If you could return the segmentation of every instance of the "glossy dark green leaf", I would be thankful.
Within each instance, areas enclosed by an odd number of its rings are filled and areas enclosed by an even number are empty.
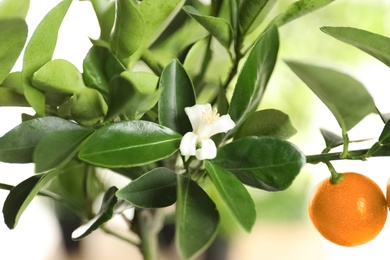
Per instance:
[[[27,38],[27,25],[25,21],[19,18],[8,19],[0,20],[0,39],[4,39],[0,43],[0,58],[1,62],[0,71],[0,85],[9,73],[13,67],[21,52],[24,46],[25,42]]]
[[[300,0],[293,3],[288,7],[286,11],[277,16],[274,20],[275,24],[279,26],[281,26],[294,20],[298,18],[314,11],[323,7],[328,4],[336,0]]]
[[[235,136],[236,140],[237,139],[248,136],[264,136],[262,135],[272,136],[281,139],[287,139],[294,135],[298,131],[293,127],[288,115],[278,110],[272,109],[266,109],[264,110],[256,111],[255,113],[249,116],[238,130]]]
[[[74,120],[80,124],[86,126],[94,126],[103,122],[107,112],[107,105],[101,93],[95,89],[84,87],[81,91],[73,96],[71,102],[71,115]]]
[[[182,259],[190,259],[199,254],[209,246],[216,236],[218,230],[218,226],[220,218],[215,204],[205,192],[198,184],[186,177],[178,175],[178,190],[176,212],[176,244]]]
[[[390,38],[377,34],[363,30],[358,29],[354,28],[344,27],[322,27],[321,30],[327,34],[339,40],[356,47],[365,52],[369,54],[382,62],[388,66],[390,66]]]
[[[346,131],[350,130],[353,127],[367,115],[376,111],[374,102],[368,91],[365,88],[360,82],[350,76],[335,70],[314,65],[305,64],[300,62],[292,61],[287,61],[288,65],[292,70],[321,100],[333,114],[342,128]]]
[[[79,240],[85,237],[90,234],[112,218],[114,214],[114,208],[117,202],[117,198],[115,195],[118,189],[114,187],[109,188],[104,195],[102,204],[100,209],[98,213],[94,218],[90,220],[85,224],[73,231],[72,236],[72,240]]]
[[[9,18],[20,18],[25,19],[30,5],[30,1],[28,0],[3,0],[1,1],[0,2],[0,19]]]
[[[33,160],[35,164],[35,172],[38,173],[44,172],[56,168],[60,168],[64,165],[68,163],[76,154],[81,144],[85,139],[88,135],[92,133],[92,130],[83,130],[71,130],[54,132],[47,135],[43,137],[36,147],[33,154]]]
[[[109,87],[110,82],[113,77],[121,73],[126,70],[121,63],[117,60],[107,48],[95,45],[91,47],[83,62],[83,78],[86,86],[99,90],[101,92],[105,99],[108,99]]]
[[[276,2],[276,0],[243,0],[239,2],[238,11],[238,20],[239,28],[241,35],[245,35],[250,33],[252,31],[264,20],[265,16],[269,13]]]
[[[245,184],[258,188],[270,191],[286,190],[292,183],[295,178],[300,172],[305,163],[305,155],[294,145],[286,141],[270,137],[254,137],[252,136],[239,139],[220,148],[215,159],[211,160],[211,163],[227,170],[233,173]]]
[[[115,16],[115,2],[110,0],[89,0],[92,4],[94,10],[99,23],[100,31],[100,39],[104,40],[104,41],[108,42],[110,37],[111,31],[114,24]]]
[[[276,61],[278,52],[279,40],[278,31],[275,26],[270,26],[260,37],[251,50],[247,59],[244,64],[242,69],[238,76],[237,82],[233,94],[231,101],[229,112],[232,118],[236,122],[237,127],[243,123],[247,117],[254,113],[258,106],[274,68]]]
[[[51,180],[58,175],[65,173],[69,170],[74,170],[74,168],[65,168],[67,169],[52,171],[46,174],[33,175],[33,176],[25,180],[13,188],[10,192],[5,201],[3,206],[3,210],[4,220],[7,226],[11,229],[15,228],[22,214],[27,207],[33,199],[44,186]],[[80,165],[77,165],[73,167],[80,167]]]
[[[160,79],[160,88],[162,88],[161,97],[158,104],[159,118],[160,124],[170,128],[175,131],[183,135],[187,132],[191,131],[192,129],[189,119],[183,108],[192,106],[196,104],[194,88],[191,80],[178,60],[173,60],[164,70]]]
[[[15,106],[28,107],[29,105],[27,101],[24,96],[14,91],[14,90],[3,87],[0,87],[0,107],[3,106]]]
[[[344,141],[342,137],[333,133],[329,131],[324,129],[320,129],[322,135],[325,141],[327,148],[330,149],[338,146],[343,145]]]
[[[32,162],[32,158],[33,152],[36,146],[44,136],[50,133],[66,130],[78,130],[82,129],[80,126],[69,121],[56,117],[47,117],[43,118],[39,118],[26,121],[17,126],[0,138],[0,161],[14,163],[25,163]]]
[[[140,119],[144,114],[146,112],[153,108],[157,103],[160,97],[162,89],[158,88],[158,77],[153,74],[146,72],[124,72],[119,76],[114,78],[110,84],[109,103],[109,107],[107,115],[107,118],[111,118],[116,115],[121,113],[125,114],[128,119]]]
[[[110,42],[111,49],[115,56],[122,60],[132,55],[140,46],[142,42],[144,35],[144,21],[139,11],[138,5],[135,1],[129,0],[116,0],[116,17],[113,30],[111,35]]]
[[[45,115],[45,97],[43,93],[32,86],[30,80],[35,72],[52,59],[57,40],[58,32],[63,19],[72,1],[73,0],[63,0],[46,15],[36,28],[31,38],[26,47],[23,59],[23,68],[22,73],[24,81],[23,85],[25,97],[37,113],[37,114],[42,116]]]
[[[222,18],[218,17],[209,16],[200,14],[194,7],[190,6],[185,6],[181,8],[190,16],[200,24],[226,48],[229,49],[232,42],[232,38],[233,34],[232,29],[228,21]]]
[[[83,146],[79,154],[79,158],[87,162],[97,165],[114,168],[125,167],[131,167],[156,161],[168,157],[178,150],[181,137],[180,135],[167,128],[151,122],[138,120],[127,121],[114,124],[98,129],[88,140]]]
[[[117,192],[117,197],[125,200],[137,207],[144,208],[158,208],[165,207],[171,205],[176,202],[177,180],[176,173],[166,168],[157,168],[143,175],[135,180],[131,182],[126,186]]]
[[[67,94],[72,94],[80,92],[85,86],[81,74],[75,66],[71,63],[65,60],[61,59],[57,59],[48,62],[37,71],[36,71],[31,79],[32,86],[44,92],[57,92]]]
[[[234,174],[208,161],[205,162],[206,169],[215,187],[232,214],[246,231],[250,232],[255,222],[256,218],[256,211],[254,203],[249,193],[242,183],[234,176]]]

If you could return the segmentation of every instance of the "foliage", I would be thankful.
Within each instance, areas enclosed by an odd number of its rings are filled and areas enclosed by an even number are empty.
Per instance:
[[[7,40],[0,43],[0,106],[27,106],[33,108],[37,114],[24,118],[23,122],[0,138],[0,161],[10,163],[34,163],[36,174],[11,189],[3,208],[4,218],[9,228],[14,228],[25,209],[36,195],[46,195],[62,202],[82,217],[86,224],[75,231],[72,238],[80,239],[94,231],[117,214],[122,214],[121,206],[135,208],[135,219],[129,219],[142,242],[137,243],[146,259],[154,259],[153,245],[161,219],[157,213],[174,204],[175,209],[176,243],[182,259],[190,259],[203,252],[217,236],[220,222],[220,214],[204,183],[209,181],[234,218],[249,233],[256,220],[255,204],[246,186],[270,192],[279,192],[289,188],[306,163],[315,163],[341,159],[364,159],[370,156],[389,155],[389,122],[385,125],[377,143],[370,149],[362,151],[348,151],[348,132],[369,113],[378,113],[373,99],[362,84],[351,76],[337,70],[299,61],[286,60],[287,65],[314,92],[333,114],[340,126],[341,136],[322,130],[326,145],[322,155],[305,156],[295,144],[287,140],[297,132],[287,114],[276,109],[258,110],[279,59],[280,27],[304,15],[323,7],[333,1],[300,0],[293,3],[283,12],[270,17],[275,1],[244,0],[234,1],[213,0],[210,5],[203,5],[199,1],[163,0],[118,0],[114,1],[90,0],[101,29],[100,39],[91,40],[92,46],[84,59],[82,72],[66,59],[52,59],[58,32],[72,0],[63,0],[46,15],[27,41],[26,1],[2,1],[0,7],[0,35]],[[99,212],[93,212],[87,203],[77,203],[47,183],[66,180],[70,173],[78,172],[80,176],[86,176],[84,184],[76,187],[87,196],[86,201],[95,201],[98,192],[88,192],[92,183],[99,179],[95,172],[102,168],[110,169],[112,174],[122,174],[129,178],[127,185],[120,189],[101,185],[96,189],[106,194]],[[342,27],[322,27],[323,32],[358,48],[389,65],[389,38],[358,29]],[[200,128],[186,109],[199,103],[210,103],[214,110],[201,116],[209,125],[216,123],[220,113],[232,119],[234,126],[230,131],[219,131],[216,135],[204,124]],[[217,149],[217,157],[201,161],[190,154],[181,155],[181,140],[188,132],[197,132],[196,149],[208,145]],[[24,46],[22,71],[11,71]],[[343,153],[328,153],[332,148],[343,144]]]

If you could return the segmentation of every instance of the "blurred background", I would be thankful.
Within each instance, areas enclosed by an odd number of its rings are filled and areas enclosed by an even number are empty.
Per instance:
[[[342,70],[360,80],[372,95],[381,113],[390,113],[390,75],[388,67],[366,54],[334,39],[321,32],[319,28],[323,26],[348,26],[362,29],[390,37],[390,2],[383,0],[360,1],[348,0],[338,0],[324,8],[288,24],[280,29],[281,43],[278,62],[260,108],[275,108],[287,113],[298,132],[290,141],[298,145],[306,155],[320,153],[325,146],[319,131],[320,127],[340,134],[339,126],[329,111],[319,100],[283,63],[283,59],[295,59]],[[363,246],[348,248],[337,246],[322,238],[309,221],[307,206],[311,191],[320,180],[329,177],[329,173],[325,165],[306,165],[289,190],[283,192],[273,193],[250,189],[257,207],[258,221],[250,234],[244,232],[227,214],[223,214],[221,234],[223,241],[218,245],[226,250],[226,260],[247,259],[266,259],[279,260],[286,259],[331,259],[362,258],[389,259],[390,230],[389,221],[377,238]],[[8,230],[0,214],[0,258],[8,260],[21,259],[43,260],[80,259],[84,260],[117,259],[141,259],[137,249],[98,230],[82,241],[76,254],[67,255],[61,236],[61,230],[49,200],[36,198],[26,210],[15,230]],[[91,46],[89,38],[99,38],[98,25],[89,1],[74,1],[61,27],[54,58],[64,58],[71,62],[82,71],[82,61]],[[340,172],[349,171],[359,172],[368,176],[376,182],[384,191],[390,175],[390,158],[371,158],[366,161],[344,161],[334,162],[335,169]],[[368,148],[373,144],[383,128],[383,124],[378,115],[370,115],[349,132],[350,140],[371,139],[365,142],[351,144],[351,149]],[[20,165],[0,163],[0,183],[15,185],[34,173],[33,165]],[[30,36],[44,15],[60,1],[56,0],[31,0],[27,21]],[[0,107],[0,136],[19,124],[21,113],[33,113],[30,109]],[[294,1],[279,0],[273,12],[279,12]],[[9,191],[0,190],[0,207],[3,203]],[[110,224],[114,227],[127,228],[114,219]],[[19,71],[23,65],[19,60],[14,69]],[[173,259],[168,257],[161,259]]]

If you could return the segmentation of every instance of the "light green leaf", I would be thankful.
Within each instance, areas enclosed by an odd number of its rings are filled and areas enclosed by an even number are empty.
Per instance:
[[[93,164],[102,166],[115,168],[124,167],[131,167],[141,165],[163,159],[171,155],[178,150],[181,136],[168,128],[147,121],[135,120],[133,121],[127,121],[114,124],[98,129],[88,140],[81,149],[79,156],[80,159]]]
[[[71,100],[71,109],[70,113],[74,120],[80,124],[86,126],[94,126],[103,122],[107,112],[107,105],[102,95],[98,90],[86,87],[84,87],[81,91],[73,96]]]
[[[110,42],[111,50],[116,57],[121,60],[125,59],[131,56],[140,46],[143,40],[145,28],[143,17],[148,17],[141,15],[137,2],[132,0],[116,0],[116,17],[113,30],[111,35]]]
[[[84,84],[81,73],[78,70],[73,64],[65,60],[61,59],[57,59],[48,62],[32,75],[31,82],[32,86],[44,92],[54,92],[66,94],[73,94],[78,93],[85,87]]]
[[[0,59],[1,63],[0,70],[0,84],[2,83],[9,73],[13,67],[21,52],[24,46],[25,42],[27,38],[27,25],[25,21],[19,18],[15,18],[9,19],[0,20],[0,39],[2,39],[0,42]],[[1,9],[1,2],[0,3],[0,11]]]
[[[192,6],[185,6],[181,8],[190,16],[194,19],[200,24],[226,48],[229,49],[233,38],[232,39],[233,32],[229,22],[222,18],[210,16],[202,15]]]
[[[98,20],[100,29],[100,39],[101,39],[108,42],[110,37],[111,31],[114,24],[115,16],[115,1],[107,0],[90,0],[90,2],[91,2]]]
[[[218,226],[220,218],[215,204],[205,192],[195,182],[188,178],[181,175],[177,175],[178,181],[178,190],[176,212],[176,244],[182,259],[190,259],[201,253],[203,251],[209,246],[216,236],[218,230]]]
[[[327,34],[337,39],[353,46],[369,54],[379,60],[385,64],[390,67],[390,38],[381,35],[366,31],[354,28],[344,27],[322,27],[321,30]]]
[[[255,113],[249,116],[238,130],[234,138],[237,139],[248,136],[265,136],[263,135],[272,136],[281,139],[288,139],[298,131],[293,127],[288,115],[278,110],[272,109],[267,109],[263,110],[257,111]]]
[[[83,166],[78,164],[71,167],[62,170],[58,170],[52,171],[46,174],[33,175],[33,176],[25,180],[13,188],[8,195],[5,201],[3,206],[3,210],[4,220],[7,226],[11,229],[15,228],[20,218],[24,211],[33,199],[46,184],[55,177],[60,174],[64,174],[68,171],[73,171],[75,168]]]
[[[17,126],[0,138],[0,161],[14,163],[25,163],[32,162],[32,158],[33,152],[36,146],[44,136],[50,133],[66,130],[78,130],[83,129],[78,125],[67,120],[55,117],[46,117],[44,118],[39,118],[26,121]]]
[[[295,178],[300,172],[301,168],[304,166],[306,157],[296,146],[286,141],[270,137],[256,137],[252,136],[239,139],[220,148],[215,159],[211,160],[211,163],[235,174],[238,179],[245,184],[258,188],[270,191],[278,191],[287,189],[292,183]]]
[[[241,182],[230,172],[216,165],[213,165],[211,162],[207,161],[205,163],[206,169],[215,187],[232,214],[247,232],[250,232],[255,222],[256,218],[256,211],[254,203],[249,193]]]
[[[43,137],[36,147],[33,154],[33,160],[35,164],[35,173],[41,173],[56,168],[60,168],[64,165],[68,163],[77,153],[80,147],[80,146],[87,136],[91,134],[93,130],[69,130],[54,132],[47,135]]]
[[[26,47],[23,60],[23,71],[22,69],[24,94],[27,100],[37,113],[37,114],[42,116],[45,115],[45,97],[43,93],[32,86],[30,81],[34,73],[38,70],[45,64],[51,60],[53,55],[57,40],[58,32],[63,19],[72,1],[73,0],[63,0],[46,15],[37,27]]]
[[[158,85],[158,77],[148,72],[129,72],[125,71],[113,79],[110,85],[109,102],[109,109],[106,118],[111,118],[116,115],[123,113],[130,119],[140,119],[144,114],[146,112],[153,108],[157,103],[160,97],[162,89],[157,87]]]
[[[247,59],[244,64],[242,69],[238,76],[237,82],[232,97],[229,112],[232,118],[236,123],[237,128],[243,123],[248,116],[255,112],[264,93],[265,89],[273,71],[276,61],[278,52],[279,42],[278,29],[274,26],[270,26],[260,37],[251,50]]]
[[[28,0],[3,0],[1,1],[0,2],[0,19],[7,18],[18,18],[25,19],[30,5],[30,1]]]
[[[24,97],[24,96],[14,91],[14,90],[3,87],[0,87],[0,107],[3,106],[15,106],[28,107],[29,105],[27,101]]]
[[[248,34],[256,28],[263,21],[265,17],[271,10],[275,4],[277,0],[243,0],[239,2],[238,11],[238,21],[240,33],[243,36]]]
[[[19,94],[23,95],[22,77],[22,73],[19,71],[15,71],[17,72],[12,72],[5,78],[3,82],[0,86],[3,87],[10,89],[14,91]]]
[[[162,90],[161,97],[158,104],[159,120],[161,125],[168,127],[177,132],[183,135],[192,130],[190,122],[184,110],[186,107],[190,107],[196,104],[194,87],[191,80],[178,60],[174,60],[164,69],[160,79],[160,87]]]
[[[286,61],[287,64],[297,76],[301,78],[306,84],[321,100],[329,109],[333,114],[342,128],[346,131],[350,130],[353,127],[367,115],[376,111],[373,99],[363,85],[358,81],[350,76],[335,70],[318,66],[306,64],[294,61]]]
[[[85,237],[90,234],[112,218],[114,214],[114,208],[117,202],[117,198],[115,194],[118,189],[113,186],[106,191],[104,195],[102,204],[100,209],[98,213],[94,218],[90,220],[85,224],[73,231],[72,236],[72,240],[79,240]]]
[[[314,11],[321,8],[336,0],[300,0],[293,3],[288,7],[286,11],[280,14],[276,17],[275,16],[274,22],[277,26],[281,26],[294,20],[298,18]]]
[[[137,207],[144,208],[158,208],[165,207],[171,205],[176,202],[177,180],[176,173],[166,168],[156,168],[144,174],[140,177],[133,181],[132,181],[126,186],[118,191],[116,194],[118,198],[123,199]]]

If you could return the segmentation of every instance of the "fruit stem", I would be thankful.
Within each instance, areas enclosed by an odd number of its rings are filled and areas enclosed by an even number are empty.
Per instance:
[[[333,166],[330,162],[325,162],[331,174],[330,182],[333,184],[336,184],[340,182],[344,179],[344,175],[341,173],[337,172]]]

